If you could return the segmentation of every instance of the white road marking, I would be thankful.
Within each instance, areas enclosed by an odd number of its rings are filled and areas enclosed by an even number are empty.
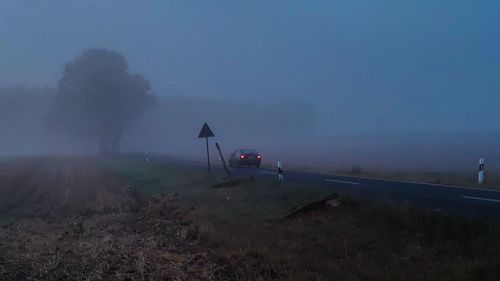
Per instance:
[[[492,202],[500,203],[500,200],[496,199],[484,198],[478,197],[466,196],[462,196],[462,198],[469,199],[485,201]]]
[[[329,179],[325,179],[325,181],[330,182],[335,182],[349,184],[357,185],[360,183],[354,182],[344,181]]]
[[[395,182],[404,183],[408,183],[422,185],[432,186],[437,187],[452,188],[469,190],[478,191],[484,191],[491,192],[500,193],[500,189],[487,188],[475,187],[459,186],[455,185],[439,184],[423,182],[418,181],[400,180],[393,179],[377,178],[372,177],[354,176],[347,176],[343,175],[341,176],[356,179],[365,179],[379,181]],[[334,176],[336,175],[325,173],[317,173],[319,174],[327,176]]]

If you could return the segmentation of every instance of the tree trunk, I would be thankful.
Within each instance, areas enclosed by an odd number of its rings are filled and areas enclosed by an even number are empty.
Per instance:
[[[112,137],[111,142],[112,155],[116,156],[120,155],[119,139],[115,138],[113,138]]]
[[[121,127],[114,127],[113,129],[109,131],[109,138],[111,149],[111,151],[112,155],[116,156],[120,155],[120,148],[119,143],[122,137],[122,130],[119,128]]]
[[[119,143],[122,137],[122,132],[120,128],[118,127],[114,127],[108,126],[110,127],[104,127],[104,128],[101,133],[100,142],[100,151],[101,155],[107,155],[118,156],[120,153],[120,148]]]
[[[109,154],[108,141],[108,140],[107,136],[102,135],[101,137],[100,135],[100,144],[99,149],[100,155],[104,156]]]

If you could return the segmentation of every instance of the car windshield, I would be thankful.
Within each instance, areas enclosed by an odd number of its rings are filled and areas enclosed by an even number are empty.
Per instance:
[[[243,154],[257,154],[258,152],[256,150],[252,149],[242,149],[240,152]]]

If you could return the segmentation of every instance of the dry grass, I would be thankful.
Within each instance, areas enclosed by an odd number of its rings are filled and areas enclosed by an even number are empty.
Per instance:
[[[487,220],[449,216],[440,212],[411,209],[407,207],[357,201],[345,196],[333,195],[324,200],[318,200],[326,195],[323,189],[307,186],[285,184],[281,186],[253,181],[246,181],[236,186],[214,188],[214,179],[201,176],[197,171],[165,165],[146,165],[128,161],[96,164],[93,159],[81,159],[68,166],[64,158],[10,163],[0,169],[0,187],[9,200],[0,201],[0,280],[451,280],[500,280],[500,226]]]
[[[293,214],[284,219],[243,225],[231,224],[206,223],[201,226],[202,239],[210,247],[218,249],[219,253],[235,263],[229,264],[235,272],[242,272],[243,280],[254,280],[255,276],[248,272],[247,267],[259,262],[259,274],[263,280],[500,280],[500,243],[498,239],[500,228],[489,221],[459,218],[437,213],[355,201],[348,198],[340,199],[333,204],[317,204]]]
[[[0,280],[163,280],[168,277],[168,280],[222,280],[214,257],[198,245],[198,225],[183,220],[182,212],[171,205],[171,201],[166,196],[159,196],[149,200],[140,211],[65,217],[52,221],[40,218],[26,219],[3,228],[0,232],[1,247],[0,252]]]
[[[395,206],[379,203],[375,204],[353,200],[347,197],[339,198],[338,202],[329,207],[314,206],[299,214],[286,217],[286,211],[325,195],[323,189],[312,186],[289,185],[275,186],[270,183],[249,182],[236,187],[212,188],[209,182],[173,187],[163,181],[160,174],[150,173],[139,178],[139,183],[152,182],[151,186],[145,186],[146,190],[161,189],[178,192],[180,205],[194,208],[188,215],[199,224],[202,242],[205,247],[213,250],[225,261],[224,272],[235,280],[500,280],[500,247],[497,241],[500,234],[499,226],[486,220],[455,217],[434,211],[417,210],[402,206]]]
[[[0,188],[3,194],[0,206],[0,280],[226,280],[220,265],[225,263],[198,245],[198,225],[185,220],[185,212],[174,203],[176,198],[163,195],[142,197],[128,184],[112,174],[95,158],[57,157],[15,159],[0,166]]]
[[[22,216],[36,213],[37,215],[52,216],[62,213],[67,214],[78,214],[89,212],[127,211],[134,207],[134,201],[125,185],[108,172],[99,168],[95,163],[95,159],[89,158],[63,157],[42,157],[16,159],[0,165],[0,211],[0,215],[18,215]]]

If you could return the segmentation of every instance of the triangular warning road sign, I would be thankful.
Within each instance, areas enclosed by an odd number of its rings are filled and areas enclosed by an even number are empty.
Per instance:
[[[205,122],[200,132],[198,137],[201,138],[212,137],[216,136],[214,134],[206,122]]]

